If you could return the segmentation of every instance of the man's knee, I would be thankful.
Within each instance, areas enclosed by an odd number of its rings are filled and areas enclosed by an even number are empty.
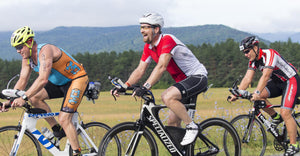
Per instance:
[[[281,109],[280,112],[281,117],[282,115],[283,120],[288,120],[286,119],[292,118],[292,114],[291,116],[292,112],[292,111],[288,109]]]
[[[60,114],[58,118],[59,124],[63,127],[71,123],[72,123],[72,115],[74,115],[70,113],[60,112]]]

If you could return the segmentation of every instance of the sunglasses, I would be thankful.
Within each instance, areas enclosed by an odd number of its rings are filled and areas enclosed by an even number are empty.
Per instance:
[[[15,47],[17,51],[18,50],[21,50],[23,48],[23,44],[19,45]]]
[[[141,30],[145,29],[146,31],[146,29],[155,28],[155,26],[141,26],[140,28]]]
[[[248,54],[249,53],[251,49],[248,49],[242,52],[245,54]]]

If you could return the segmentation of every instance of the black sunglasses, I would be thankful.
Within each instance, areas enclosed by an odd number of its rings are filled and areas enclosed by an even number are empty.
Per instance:
[[[245,54],[248,54],[249,53],[251,49],[248,49],[242,52]]]
[[[17,51],[18,50],[21,50],[23,48],[23,44],[19,45],[15,47]]]

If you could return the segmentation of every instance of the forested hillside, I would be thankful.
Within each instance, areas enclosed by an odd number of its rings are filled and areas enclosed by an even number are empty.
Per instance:
[[[117,51],[117,53],[130,50],[138,51],[143,49],[143,45],[142,36],[141,37],[139,25],[133,26],[107,27],[60,27],[47,31],[35,31],[35,37],[38,43],[50,43],[61,47],[71,54],[83,53],[88,52],[93,53]],[[163,33],[170,33],[174,35],[179,39],[186,44],[199,45],[205,43],[209,43],[213,45],[216,43],[225,42],[229,38],[239,41],[246,36],[251,34],[244,32],[222,25],[204,25],[202,26],[176,27],[171,27],[163,28]],[[11,60],[12,58],[19,59],[21,58],[10,45],[10,36],[12,32],[0,32],[0,52],[1,58]]]
[[[213,84],[213,87],[230,87],[235,79],[239,77],[239,75],[244,75],[247,68],[248,61],[242,52],[240,52],[238,46],[240,44],[232,39],[227,39],[226,41],[214,44],[214,45],[205,43],[197,46],[192,45],[188,45],[195,55],[206,67],[209,73],[208,76],[209,84]],[[90,80],[95,81],[101,81],[104,90],[109,90],[112,86],[107,78],[109,75],[119,77],[125,81],[138,64],[142,53],[141,51],[136,51],[130,50],[119,53],[113,52],[90,53],[86,52],[73,55],[79,62],[83,63],[89,75]],[[276,50],[289,61],[298,69],[300,68],[300,43],[292,43],[290,39],[288,42],[275,42],[268,45],[261,42],[261,48],[272,48]],[[21,64],[19,60],[15,60],[9,61],[0,59],[0,87],[4,89],[10,78],[19,73]],[[152,87],[154,88],[165,88],[174,83],[168,73],[165,73],[160,82]],[[148,76],[151,70],[155,65],[153,61],[147,73]],[[257,72],[256,76],[260,76],[261,72]],[[31,79],[35,78],[36,74],[35,72]],[[257,82],[258,78],[256,78],[255,85]],[[141,83],[144,82],[146,77],[144,79]]]

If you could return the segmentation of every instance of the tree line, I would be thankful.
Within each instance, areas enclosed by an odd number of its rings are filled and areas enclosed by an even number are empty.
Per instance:
[[[244,75],[247,69],[248,59],[244,57],[243,53],[239,51],[239,43],[234,41],[233,39],[228,39],[224,42],[217,43],[213,45],[205,43],[201,45],[187,45],[197,58],[204,64],[208,71],[208,80],[209,84],[213,84],[213,87],[231,87],[232,83],[239,77]],[[129,76],[139,63],[142,51],[136,51],[130,50],[119,53],[114,51],[110,52],[90,53],[88,52],[78,53],[72,56],[85,66],[84,67],[88,73],[90,81],[100,81],[102,85],[102,90],[108,91],[113,87],[108,79],[108,76],[117,77],[121,78],[125,82]],[[286,42],[274,42],[267,45],[261,42],[260,45],[261,48],[269,48],[274,49],[278,52],[298,69],[300,68],[300,43],[293,43],[290,39]],[[21,60],[13,60],[9,61],[0,59],[0,83],[1,89],[4,89],[11,78],[20,72],[21,64]],[[159,82],[152,87],[155,89],[159,89],[166,88],[174,83],[174,81],[166,71]],[[145,75],[140,82],[141,85],[151,73],[152,69],[155,67],[156,63],[153,61],[150,66]],[[256,85],[261,72],[257,72],[253,85]],[[29,86],[37,76],[37,73],[33,73],[30,79]],[[15,79],[12,83],[11,87],[14,85]]]

